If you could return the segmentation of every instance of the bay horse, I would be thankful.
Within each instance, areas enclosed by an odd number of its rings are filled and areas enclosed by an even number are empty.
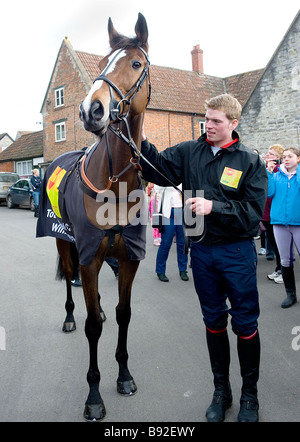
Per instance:
[[[119,276],[118,283],[119,301],[116,307],[116,320],[118,324],[118,338],[115,356],[119,366],[117,385],[118,393],[128,396],[132,395],[138,390],[128,368],[127,337],[131,313],[130,305],[132,284],[141,259],[145,253],[147,214],[140,176],[139,155],[141,140],[141,131],[145,110],[150,98],[150,87],[148,49],[148,32],[146,20],[140,13],[134,29],[136,36],[131,38],[123,36],[116,31],[110,17],[108,23],[108,32],[111,52],[100,61],[100,75],[96,78],[90,91],[80,106],[80,117],[86,130],[96,134],[99,138],[98,142],[84,152],[77,151],[62,155],[48,167],[44,180],[44,190],[55,214],[60,219],[70,238],[74,234],[74,241],[56,238],[60,262],[58,273],[66,279],[67,293],[66,309],[67,313],[63,328],[67,333],[76,329],[73,313],[74,303],[72,298],[71,283],[78,261],[87,311],[85,333],[88,340],[90,358],[87,376],[89,391],[84,410],[84,418],[88,421],[97,421],[103,419],[107,413],[99,390],[100,376],[98,365],[97,349],[105,315],[101,308],[98,287],[98,275],[105,258],[111,256],[117,258],[119,263]],[[39,216],[37,231],[42,229],[43,216]],[[71,166],[68,170],[64,163],[68,160]],[[45,236],[41,233],[36,236]]]

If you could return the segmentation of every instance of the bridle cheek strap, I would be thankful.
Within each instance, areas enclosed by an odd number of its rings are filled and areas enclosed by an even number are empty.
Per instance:
[[[149,69],[150,62],[147,54],[143,48],[139,47],[137,48],[142,51],[145,57],[147,62],[139,78],[132,88],[124,95],[120,89],[107,77],[106,72],[110,66],[114,61],[119,54],[121,52],[126,49],[126,47],[119,50],[111,61],[104,70],[94,81],[100,80],[105,82],[108,84],[110,92],[110,103],[109,107],[111,120],[115,121],[122,118],[122,117],[127,116],[131,102],[136,95],[138,93],[147,77],[148,75],[150,79]],[[113,90],[121,97],[121,101],[117,102],[113,95]],[[149,89],[147,102],[146,107],[149,103],[151,94],[151,85],[149,80]],[[127,113],[123,113],[127,105],[128,109]],[[123,109],[121,115],[121,105],[123,102]]]

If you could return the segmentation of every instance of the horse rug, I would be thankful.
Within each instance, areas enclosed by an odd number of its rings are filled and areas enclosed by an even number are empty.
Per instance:
[[[112,229],[106,230],[102,230],[94,226],[88,219],[85,210],[83,198],[83,192],[80,186],[79,181],[77,165],[84,154],[84,151],[74,151],[62,155],[52,162],[47,169],[41,186],[40,195],[39,217],[37,222],[36,237],[42,237],[47,236],[59,238],[75,243],[79,254],[79,261],[81,265],[89,265],[94,257],[104,237],[109,236]],[[116,230],[121,233],[125,243],[129,259],[139,261],[145,258],[146,246],[146,223],[140,223],[133,219],[132,223],[122,227],[116,225]],[[143,205],[141,210],[147,210],[146,204]],[[142,215],[140,219],[146,219]]]

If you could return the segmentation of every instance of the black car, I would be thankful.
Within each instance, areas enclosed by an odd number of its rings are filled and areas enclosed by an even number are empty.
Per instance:
[[[8,189],[6,198],[7,206],[10,210],[11,209],[17,206],[22,206],[27,207],[34,211],[34,207],[33,192],[32,185],[29,179],[20,179]]]

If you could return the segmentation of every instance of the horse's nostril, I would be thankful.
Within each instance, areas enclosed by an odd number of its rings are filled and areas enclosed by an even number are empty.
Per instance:
[[[90,112],[90,114],[93,120],[100,120],[103,118],[104,112],[103,106],[101,102],[99,100],[95,100],[91,105]]]

